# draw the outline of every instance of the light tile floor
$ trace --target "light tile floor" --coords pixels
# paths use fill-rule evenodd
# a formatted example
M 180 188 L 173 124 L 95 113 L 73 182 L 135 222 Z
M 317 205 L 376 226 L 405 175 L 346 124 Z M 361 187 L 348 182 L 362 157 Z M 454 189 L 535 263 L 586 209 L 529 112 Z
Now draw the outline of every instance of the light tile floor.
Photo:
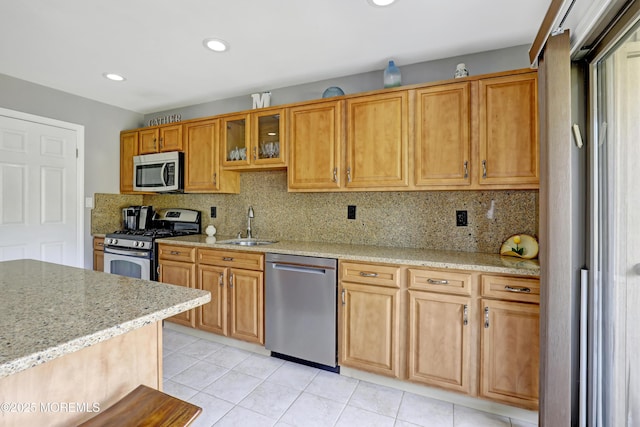
M 432 427 L 535 427 L 532 424 L 395 389 L 355 379 L 239 349 L 164 328 L 163 348 L 164 352 L 164 392 L 203 407 L 203 412 L 194 423 L 195 427 L 228 426 L 256 427 L 265 426 L 342 427 L 365 426 L 413 427 L 417 426 Z

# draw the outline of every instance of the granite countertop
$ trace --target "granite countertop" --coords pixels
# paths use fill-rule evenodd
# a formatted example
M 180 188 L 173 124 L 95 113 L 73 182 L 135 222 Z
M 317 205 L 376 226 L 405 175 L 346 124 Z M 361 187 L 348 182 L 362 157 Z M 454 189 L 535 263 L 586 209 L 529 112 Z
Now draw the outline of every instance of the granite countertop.
M 0 377 L 5 377 L 155 322 L 209 302 L 211 297 L 209 292 L 155 282 L 147 281 L 33 260 L 0 261 Z
M 273 244 L 254 246 L 241 246 L 229 244 L 207 243 L 212 240 L 205 235 L 200 234 L 156 240 L 160 243 L 182 244 L 192 246 L 251 252 L 290 254 L 341 259 L 377 263 L 385 263 L 447 269 L 469 270 L 473 271 L 531 276 L 538 277 L 540 273 L 540 268 L 538 260 L 527 260 L 495 254 L 467 252 L 444 251 L 423 249 L 386 247 L 360 245 L 291 241 L 279 241 Z M 218 242 L 226 238 L 217 238 Z

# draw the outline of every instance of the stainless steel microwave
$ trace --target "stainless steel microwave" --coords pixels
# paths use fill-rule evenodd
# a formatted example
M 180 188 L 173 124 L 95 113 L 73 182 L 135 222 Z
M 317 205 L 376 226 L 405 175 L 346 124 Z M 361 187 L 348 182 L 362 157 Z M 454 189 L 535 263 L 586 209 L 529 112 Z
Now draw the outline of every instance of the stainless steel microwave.
M 183 183 L 184 153 L 175 151 L 177 152 L 171 152 L 134 156 L 133 161 L 134 166 L 133 181 L 134 191 L 155 192 L 182 192 L 184 188 Z

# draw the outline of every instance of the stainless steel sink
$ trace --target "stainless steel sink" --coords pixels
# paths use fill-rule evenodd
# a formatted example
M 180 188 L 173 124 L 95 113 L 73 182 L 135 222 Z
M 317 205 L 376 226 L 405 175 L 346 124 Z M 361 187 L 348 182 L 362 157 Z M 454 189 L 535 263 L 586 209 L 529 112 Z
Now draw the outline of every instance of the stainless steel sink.
M 265 240 L 250 238 L 252 239 L 244 238 L 237 238 L 233 239 L 217 241 L 217 243 L 222 244 L 228 244 L 244 246 L 248 246 L 267 245 L 277 243 L 277 241 L 269 240 Z

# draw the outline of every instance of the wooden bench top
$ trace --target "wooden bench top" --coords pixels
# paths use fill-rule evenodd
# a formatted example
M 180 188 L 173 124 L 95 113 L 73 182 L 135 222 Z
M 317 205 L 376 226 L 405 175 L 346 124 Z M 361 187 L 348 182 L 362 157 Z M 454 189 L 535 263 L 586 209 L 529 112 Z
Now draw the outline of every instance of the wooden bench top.
M 106 410 L 80 425 L 84 427 L 140 427 L 144 426 L 163 427 L 184 427 L 190 425 L 203 410 L 199 407 L 144 385 L 140 385 L 134 390 Z

